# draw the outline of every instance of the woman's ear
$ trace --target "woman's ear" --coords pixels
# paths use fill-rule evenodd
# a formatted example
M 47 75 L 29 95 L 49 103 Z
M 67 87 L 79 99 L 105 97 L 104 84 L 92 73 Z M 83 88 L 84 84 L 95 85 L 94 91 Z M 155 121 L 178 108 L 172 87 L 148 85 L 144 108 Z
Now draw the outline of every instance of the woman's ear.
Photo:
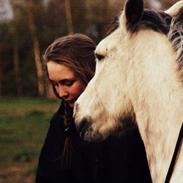
M 127 30 L 134 30 L 134 28 L 136 25 L 140 20 L 143 14 L 144 9 L 144 5 L 143 0 L 127 0 L 125 5 L 125 9 L 126 23 Z

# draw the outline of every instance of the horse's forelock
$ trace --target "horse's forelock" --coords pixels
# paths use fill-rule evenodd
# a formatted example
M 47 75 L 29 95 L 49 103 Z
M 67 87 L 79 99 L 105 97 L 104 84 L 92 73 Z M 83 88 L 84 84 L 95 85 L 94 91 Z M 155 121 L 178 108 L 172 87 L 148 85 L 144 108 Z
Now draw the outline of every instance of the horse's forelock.
M 147 28 L 153 29 L 155 31 L 160 32 L 166 34 L 169 32 L 170 25 L 171 21 L 171 16 L 170 16 L 167 14 L 161 11 L 156 12 L 158 11 L 149 10 L 145 10 L 142 17 L 141 21 L 139 22 L 139 26 L 143 26 L 142 25 L 146 27 Z
M 142 29 L 151 29 L 155 31 L 160 32 L 164 34 L 167 34 L 169 32 L 171 20 L 172 19 L 170 15 L 167 14 L 162 11 L 144 10 L 143 14 L 139 22 L 136 23 L 131 29 L 127 29 L 133 33 L 137 32 Z
M 143 0 L 127 0 L 124 9 L 124 13 L 120 15 L 125 17 L 124 20 L 121 16 L 120 21 L 120 25 L 125 25 L 127 31 L 132 33 L 137 32 L 142 29 L 146 28 L 150 29 L 167 34 L 169 30 L 169 28 L 171 16 L 165 13 L 160 11 L 146 10 L 144 8 L 144 4 Z
M 171 16 L 166 13 L 165 13 L 162 11 L 145 10 L 142 16 L 140 21 L 135 25 L 134 25 L 133 29 L 130 29 L 131 32 L 137 32 L 139 29 L 144 28 L 152 29 L 155 31 L 157 31 L 166 34 L 169 32 L 171 22 L 172 18 Z M 120 14 L 119 16 L 118 14 L 108 26 L 106 30 L 105 36 L 107 36 L 111 34 L 113 32 L 118 28 L 120 27 L 119 24 L 120 24 L 119 19 L 120 19 Z M 122 14 L 121 14 L 122 17 L 124 15 Z

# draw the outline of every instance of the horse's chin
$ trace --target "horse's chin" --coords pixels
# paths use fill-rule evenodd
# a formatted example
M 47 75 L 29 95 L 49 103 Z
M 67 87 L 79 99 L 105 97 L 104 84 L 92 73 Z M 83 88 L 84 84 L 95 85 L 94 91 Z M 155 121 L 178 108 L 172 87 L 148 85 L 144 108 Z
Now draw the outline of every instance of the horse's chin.
M 122 120 L 118 120 L 120 121 L 114 125 L 112 129 L 109 125 L 109 127 L 104 129 L 102 126 L 100 128 L 96 128 L 96 127 L 92 125 L 92 123 L 85 120 L 83 120 L 81 124 L 82 124 L 78 130 L 79 133 L 81 138 L 86 141 L 91 142 L 93 142 L 98 143 L 103 141 L 108 137 L 112 135 L 113 136 L 119 135 L 124 133 L 124 134 L 129 131 L 129 129 L 135 128 L 137 127 L 136 124 L 132 118 L 129 118 L 129 116 Z
M 86 128 L 80 131 L 80 133 L 79 133 L 82 139 L 86 141 L 91 142 L 99 143 L 103 141 L 109 137 L 110 136 L 120 136 L 125 134 L 132 130 L 132 129 L 137 128 L 137 124 L 130 120 L 124 120 L 123 122 L 119 123 L 117 127 L 115 128 L 109 128 L 104 131 L 101 132 L 100 129 L 96 130 L 95 131 L 93 127 L 92 129 L 92 125 L 88 126 L 88 128 Z
M 91 142 L 100 142 L 104 140 L 105 140 L 106 136 L 103 136 L 105 135 L 101 133 L 97 130 L 93 128 L 92 124 L 86 121 L 83 121 L 85 122 L 81 122 L 83 123 L 81 127 L 80 125 L 80 128 L 77 128 L 78 131 L 81 138 L 86 141 Z
M 89 129 L 84 132 L 85 133 L 80 132 L 80 134 L 81 138 L 85 140 L 85 141 L 92 142 L 97 142 L 95 143 L 102 142 L 104 140 L 105 140 L 106 137 L 102 134 L 97 131 L 93 131 L 90 127 Z

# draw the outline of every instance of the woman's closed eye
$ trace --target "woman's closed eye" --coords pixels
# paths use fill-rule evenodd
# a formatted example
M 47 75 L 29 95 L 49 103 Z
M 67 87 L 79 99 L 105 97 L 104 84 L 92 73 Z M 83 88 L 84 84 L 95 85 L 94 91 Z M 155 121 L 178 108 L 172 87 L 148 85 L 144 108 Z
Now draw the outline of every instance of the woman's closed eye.
M 76 80 L 74 79 L 65 79 L 58 81 L 59 82 L 52 80 L 50 80 L 51 84 L 54 86 L 60 86 L 58 85 L 65 86 L 72 86 Z
M 72 86 L 76 80 L 70 79 L 63 79 L 65 80 L 61 80 L 59 83 L 62 85 L 68 86 Z

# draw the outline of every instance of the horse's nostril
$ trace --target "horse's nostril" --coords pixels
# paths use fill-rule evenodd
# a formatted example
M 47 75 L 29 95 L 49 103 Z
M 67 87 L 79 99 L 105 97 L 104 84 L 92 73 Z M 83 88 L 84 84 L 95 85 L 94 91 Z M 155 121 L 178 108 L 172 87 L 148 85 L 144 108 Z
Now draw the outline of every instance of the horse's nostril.
M 86 119 L 85 119 L 81 121 L 78 127 L 78 131 L 80 132 L 85 128 L 87 128 L 84 126 L 87 126 L 87 122 L 88 123 Z
M 95 57 L 100 61 L 100 60 L 104 59 L 105 56 L 101 54 L 95 53 Z
M 77 129 L 79 132 L 81 136 L 83 136 L 90 126 L 90 122 L 89 122 L 85 119 L 83 119 L 80 123 Z

